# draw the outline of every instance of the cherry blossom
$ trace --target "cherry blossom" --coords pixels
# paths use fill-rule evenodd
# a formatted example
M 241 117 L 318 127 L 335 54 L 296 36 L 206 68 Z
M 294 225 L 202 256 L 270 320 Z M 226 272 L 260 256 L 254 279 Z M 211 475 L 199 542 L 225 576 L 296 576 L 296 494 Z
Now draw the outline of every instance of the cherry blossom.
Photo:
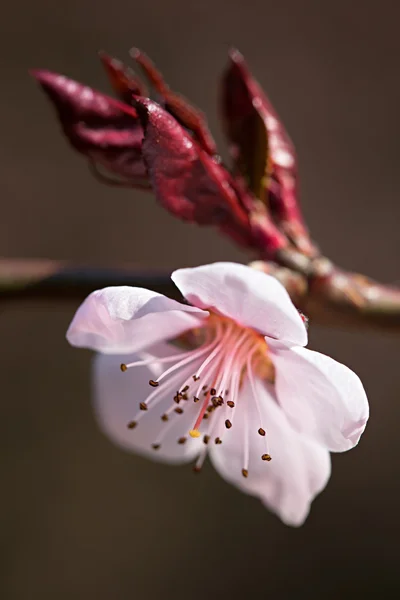
M 181 303 L 146 289 L 122 286 L 106 288 L 92 293 L 79 308 L 67 332 L 67 339 L 74 346 L 89 348 L 98 352 L 94 366 L 94 381 L 96 413 L 102 428 L 112 440 L 127 449 L 171 463 L 194 462 L 194 471 L 200 471 L 207 455 L 221 476 L 247 493 L 257 497 L 287 524 L 300 526 L 307 517 L 312 499 L 325 487 L 330 475 L 330 452 L 348 451 L 357 444 L 366 424 L 369 412 L 367 398 L 359 378 L 348 368 L 325 355 L 306 349 L 307 331 L 304 321 L 283 286 L 273 277 L 246 266 L 224 262 L 192 268 L 178 269 L 171 276 L 187 303 Z

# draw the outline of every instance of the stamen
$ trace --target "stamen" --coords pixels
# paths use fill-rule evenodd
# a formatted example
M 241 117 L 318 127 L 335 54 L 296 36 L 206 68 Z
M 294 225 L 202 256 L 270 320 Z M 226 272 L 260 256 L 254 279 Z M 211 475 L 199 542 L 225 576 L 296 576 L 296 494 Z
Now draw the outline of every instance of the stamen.
M 184 437 L 180 437 L 178 440 L 179 445 L 180 444 L 184 444 L 187 440 L 187 438 L 183 436 Z
M 253 347 L 254 349 L 254 339 L 250 332 L 246 330 L 237 337 L 232 349 L 224 360 L 221 368 L 224 372 L 219 389 L 224 390 L 229 379 L 231 376 L 231 386 L 237 394 L 237 389 L 241 375 L 244 361 L 249 351 Z M 232 425 L 232 421 L 226 418 L 225 423 L 225 427 L 229 429 Z M 223 401 L 222 397 L 219 395 L 216 399 L 218 407 L 222 405 Z M 223 429 L 219 431 L 218 438 L 222 440 L 224 430 Z M 225 418 L 228 416 L 226 408 L 224 409 Z M 220 419 L 221 427 L 223 427 L 224 420 Z M 251 354 L 255 352 L 257 348 L 255 348 Z M 233 413 L 229 414 L 233 419 Z
M 154 443 L 153 442 L 152 447 L 154 450 L 158 450 L 161 446 L 162 445 L 158 443 Z
M 246 477 L 248 476 L 249 454 L 249 442 L 248 419 L 248 405 L 244 410 L 244 422 L 243 426 L 244 430 L 244 440 L 243 445 L 244 453 L 242 473 L 243 476 Z M 246 402 L 248 398 L 241 400 Z
M 218 444 L 222 444 L 222 441 L 220 437 L 216 437 L 215 440 L 215 444 L 220 445 Z
M 168 375 L 174 371 L 181 368 L 187 364 L 199 358 L 213 348 L 215 349 L 211 353 L 208 358 L 217 350 L 223 342 L 223 336 L 221 336 L 221 328 L 219 328 L 215 338 L 210 344 L 204 345 L 198 349 L 190 352 L 188 356 L 171 367 L 164 372 L 158 377 L 156 381 L 160 382 Z M 200 376 L 202 366 L 199 370 L 196 376 Z M 204 362 L 207 363 L 207 358 Z
M 247 362 L 247 369 L 250 385 L 257 410 L 260 422 L 262 420 L 262 416 L 259 401 L 255 387 L 254 375 L 251 363 L 252 361 L 253 355 L 249 355 Z M 266 438 L 266 453 L 262 457 L 263 460 L 271 460 L 268 449 L 268 441 L 266 436 L 266 432 L 261 426 L 258 430 L 258 433 L 262 436 Z M 269 457 L 269 459 L 264 457 L 264 456 Z
M 235 404 L 234 402 L 230 400 L 231 401 L 227 401 L 227 405 L 231 408 L 234 408 Z
M 127 425 L 128 428 L 130 429 L 134 429 L 136 427 L 137 423 L 136 421 L 130 421 Z
M 200 433 L 197 429 L 193 429 L 189 431 L 189 435 L 193 438 L 197 438 L 200 437 L 201 434 Z
M 200 454 L 193 468 L 193 471 L 196 473 L 200 473 L 203 465 L 204 463 L 205 458 L 207 454 L 207 451 L 205 447 L 204 449 Z
M 261 460 L 267 461 L 268 461 L 268 462 L 272 460 L 271 456 L 269 454 L 265 453 L 266 454 L 263 454 L 261 458 L 263 459 Z
M 160 384 L 156 381 L 151 379 L 149 381 L 149 385 L 153 387 L 158 387 L 159 385 Z
M 145 402 L 141 402 L 139 406 L 140 406 L 140 410 L 145 411 L 149 410 L 148 409 L 148 408 Z
M 146 399 L 143 403 L 147 408 L 150 404 L 150 408 L 156 405 L 169 393 L 174 389 L 178 382 L 182 383 L 182 378 L 190 374 L 191 366 L 189 371 L 189 367 L 182 373 L 178 373 L 173 376 L 164 386 L 159 387 L 152 392 L 150 394 Z M 141 408 L 134 417 L 134 420 L 138 422 L 141 420 L 146 413 L 146 409 Z
M 155 362 L 159 364 L 164 363 L 173 362 L 177 360 L 192 356 L 198 351 L 205 351 L 213 346 L 218 341 L 221 331 L 221 327 L 219 327 L 219 331 L 217 332 L 216 336 L 212 342 L 203 344 L 197 349 L 187 351 L 164 357 L 150 357 L 150 358 L 125 364 L 123 363 L 120 365 L 121 371 L 125 372 L 129 368 L 140 366 L 144 366 L 155 363 Z
M 204 435 L 203 440 L 204 444 L 206 444 L 207 445 L 210 439 L 210 436 L 208 435 Z
M 183 414 L 183 412 L 184 412 L 182 408 L 178 407 L 174 409 L 174 412 L 178 414 Z

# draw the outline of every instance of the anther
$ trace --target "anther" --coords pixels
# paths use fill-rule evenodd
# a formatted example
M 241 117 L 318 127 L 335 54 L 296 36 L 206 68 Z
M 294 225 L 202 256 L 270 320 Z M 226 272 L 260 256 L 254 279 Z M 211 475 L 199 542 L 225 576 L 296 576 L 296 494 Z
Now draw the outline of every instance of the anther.
M 195 382 L 199 380 L 201 378 L 199 376 L 193 375 L 193 377 L 192 375 L 193 379 Z
M 158 450 L 161 446 L 161 444 L 155 443 L 153 445 L 152 443 L 152 447 L 154 450 Z
M 189 435 L 193 438 L 197 438 L 200 437 L 201 434 L 200 433 L 197 429 L 193 429 L 189 431 Z
M 178 439 L 178 443 L 180 444 L 184 444 L 187 440 L 187 438 L 185 437 L 181 437 Z
M 205 420 L 209 418 L 209 413 L 206 412 L 203 417 L 204 421 Z
M 227 400 L 227 405 L 231 408 L 232 408 L 236 405 L 235 404 L 233 401 L 229 400 L 228 402 Z
M 225 426 L 228 430 L 229 429 L 232 427 L 232 422 L 231 424 L 230 420 L 226 420 L 225 422 Z
M 139 406 L 140 406 L 140 410 L 146 411 L 147 409 L 148 411 L 148 408 L 145 402 L 141 402 Z
M 203 440 L 204 444 L 206 444 L 207 445 L 210 439 L 210 436 L 208 435 L 204 435 Z
M 189 385 L 186 385 L 181 391 L 182 395 L 183 394 L 189 390 Z
M 130 429 L 134 429 L 136 427 L 137 423 L 136 421 L 132 421 L 128 423 L 127 426 Z
M 215 444 L 222 444 L 222 440 L 218 437 L 216 437 L 215 440 Z
M 153 387 L 158 387 L 159 385 L 159 383 L 158 382 L 151 379 L 149 381 L 149 385 Z
M 263 428 L 259 428 L 258 431 L 259 435 L 264 436 L 266 435 L 266 433 L 264 429 Z
M 120 368 L 122 372 L 125 372 L 127 369 L 127 365 L 123 363 L 121 363 Z
M 248 476 L 248 470 L 243 468 L 242 471 L 242 473 L 243 477 L 247 478 Z
M 211 388 L 210 393 L 213 397 L 214 396 L 216 395 L 216 390 L 215 388 Z
M 203 391 L 205 392 L 207 390 L 208 386 L 206 385 L 205 384 L 202 388 Z
M 182 399 L 182 395 L 181 393 L 177 391 L 177 392 L 173 399 L 178 405 L 181 399 Z
M 196 465 L 192 467 L 194 468 L 192 469 L 194 473 L 200 473 L 202 469 L 201 468 L 201 467 Z
M 211 400 L 212 403 L 215 408 L 216 408 L 221 405 L 220 404 L 219 401 L 217 397 L 213 397 Z
M 199 402 L 200 399 L 197 397 L 195 395 L 193 399 L 195 403 Z
M 167 414 L 163 414 L 161 417 L 161 420 L 165 422 L 169 420 L 169 418 Z
M 183 412 L 184 412 L 182 408 L 177 407 L 177 408 L 174 409 L 175 413 L 179 414 L 183 414 Z
M 215 410 L 215 406 L 210 405 L 210 406 L 207 407 L 207 412 L 210 413 L 214 411 Z
M 268 462 L 272 460 L 271 456 L 268 454 L 263 454 L 261 458 L 263 459 L 261 460 L 267 461 L 268 461 Z

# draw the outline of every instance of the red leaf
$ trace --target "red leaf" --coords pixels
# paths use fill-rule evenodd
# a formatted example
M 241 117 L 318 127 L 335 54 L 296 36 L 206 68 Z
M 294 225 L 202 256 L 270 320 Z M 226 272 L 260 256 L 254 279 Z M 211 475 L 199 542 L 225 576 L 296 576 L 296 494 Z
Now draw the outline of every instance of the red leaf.
M 301 215 L 297 195 L 297 160 L 294 147 L 277 114 L 259 85 L 252 77 L 242 55 L 234 49 L 230 54 L 231 62 L 223 80 L 222 97 L 223 109 L 227 134 L 232 144 L 231 151 L 237 169 L 245 178 L 253 192 L 263 199 L 262 192 L 267 193 L 267 202 L 282 229 L 303 251 L 312 252 L 312 247 Z
M 156 68 L 152 61 L 148 58 L 146 54 L 137 48 L 133 48 L 130 53 L 134 59 L 141 67 L 154 88 L 164 102 L 165 109 L 173 115 L 179 123 L 192 132 L 194 137 L 208 154 L 213 155 L 217 152 L 216 145 L 208 128 L 205 116 L 200 110 L 190 104 L 183 96 L 172 91 L 163 79 L 162 75 Z
M 117 59 L 111 57 L 104 52 L 99 52 L 100 58 L 113 88 L 115 92 L 121 100 L 129 105 L 132 105 L 132 96 L 135 95 L 147 96 L 148 92 L 143 82 L 134 74 L 132 70 Z
M 154 190 L 160 203 L 168 210 L 181 219 L 203 225 L 216 225 L 243 245 L 254 247 L 261 245 L 266 256 L 265 239 L 267 232 L 262 216 L 253 226 L 247 198 L 242 201 L 240 193 L 228 171 L 193 140 L 172 116 L 155 103 L 148 99 L 135 97 L 135 105 L 144 129 L 144 138 L 142 147 L 143 155 Z M 280 235 L 279 241 L 274 241 L 279 247 L 287 243 Z M 267 249 L 273 253 L 277 248 L 271 246 Z M 273 238 L 269 237 L 268 242 Z
M 75 149 L 86 156 L 92 161 L 100 164 L 111 172 L 126 179 L 127 186 L 149 187 L 146 169 L 142 159 L 141 147 L 143 136 L 143 131 L 135 109 L 64 76 L 44 70 L 37 70 L 32 73 L 52 101 L 56 109 L 65 134 Z

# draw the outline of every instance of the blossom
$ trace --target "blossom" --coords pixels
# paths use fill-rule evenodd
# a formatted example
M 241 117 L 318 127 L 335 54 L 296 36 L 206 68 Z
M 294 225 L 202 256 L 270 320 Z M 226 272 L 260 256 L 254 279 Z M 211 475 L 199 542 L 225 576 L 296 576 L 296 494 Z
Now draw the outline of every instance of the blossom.
M 126 287 L 110 287 L 92 293 L 79 308 L 67 332 L 67 338 L 72 345 L 99 351 L 94 368 L 95 401 L 101 426 L 111 438 L 125 448 L 172 463 L 195 461 L 194 469 L 199 472 L 207 455 L 221 476 L 247 493 L 257 497 L 287 524 L 300 525 L 307 516 L 311 501 L 325 487 L 330 475 L 330 453 L 348 450 L 357 444 L 368 420 L 368 403 L 361 381 L 350 369 L 322 354 L 306 349 L 307 329 L 284 287 L 273 277 L 243 265 L 221 262 L 194 268 L 179 269 L 172 274 L 172 279 L 186 300 L 184 304 L 146 289 Z

